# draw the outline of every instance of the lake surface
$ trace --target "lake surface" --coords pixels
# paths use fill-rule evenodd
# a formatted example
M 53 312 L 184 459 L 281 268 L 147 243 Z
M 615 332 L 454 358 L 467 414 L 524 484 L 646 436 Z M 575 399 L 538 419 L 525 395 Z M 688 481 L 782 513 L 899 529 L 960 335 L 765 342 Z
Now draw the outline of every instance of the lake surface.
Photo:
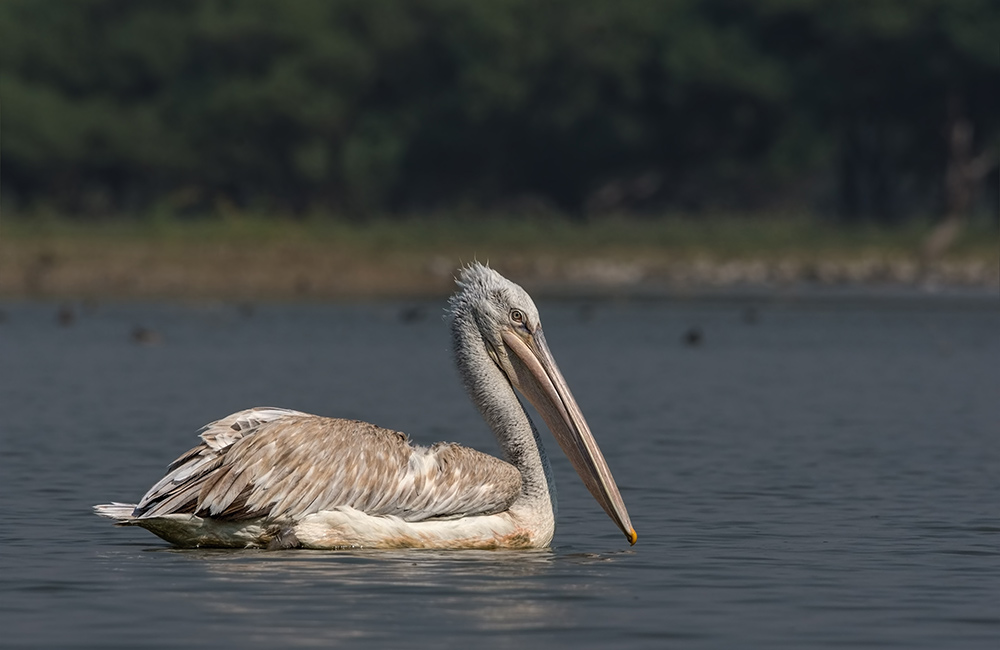
M 614 471 L 640 539 L 632 548 L 586 490 L 545 430 L 559 489 L 558 529 L 551 550 L 529 552 L 357 552 L 177 550 L 141 529 L 119 529 L 90 513 L 92 503 L 137 500 L 175 457 L 195 444 L 199 426 L 244 407 L 268 405 L 365 420 L 407 432 L 418 442 L 455 441 L 497 454 L 496 443 L 465 396 L 452 367 L 442 302 L 329 305 L 88 305 L 57 319 L 57 303 L 0 303 L 0 470 L 3 524 L 0 530 L 0 645 L 7 647 L 305 647 L 666 648 L 807 647 L 1000 648 L 1000 298 L 867 295 L 654 300 L 538 301 L 550 345 Z

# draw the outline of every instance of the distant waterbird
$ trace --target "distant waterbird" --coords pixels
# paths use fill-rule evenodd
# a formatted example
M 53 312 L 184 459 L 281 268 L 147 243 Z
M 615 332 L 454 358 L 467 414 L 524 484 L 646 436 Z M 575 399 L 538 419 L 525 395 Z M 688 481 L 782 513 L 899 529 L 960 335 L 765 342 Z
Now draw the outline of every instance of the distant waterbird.
M 460 270 L 457 293 L 449 301 L 454 357 L 467 392 L 498 440 L 505 460 L 453 443 L 438 443 L 428 448 L 412 444 L 404 434 L 359 421 L 327 418 L 279 408 L 253 408 L 233 414 L 204 427 L 200 444 L 172 462 L 166 475 L 135 504 L 114 503 L 95 506 L 95 512 L 125 526 L 139 526 L 180 547 L 346 548 L 535 548 L 549 546 L 555 531 L 555 494 L 551 470 L 537 430 L 515 393 L 515 388 L 535 406 L 590 492 L 632 544 L 638 539 L 613 476 L 547 345 L 535 305 L 526 291 L 489 267 L 476 263 Z
M 420 306 L 410 306 L 404 308 L 399 311 L 398 316 L 399 321 L 405 324 L 412 324 L 422 320 L 425 316 L 424 311 Z
M 56 320 L 59 325 L 63 327 L 68 327 L 73 325 L 76 319 L 76 313 L 74 308 L 71 305 L 65 304 L 58 308 L 56 316 Z
M 159 332 L 137 324 L 131 331 L 130 337 L 133 342 L 140 345 L 160 345 L 163 341 L 163 337 Z
M 688 329 L 684 334 L 682 339 L 685 346 L 690 347 L 697 347 L 701 345 L 704 339 L 703 333 L 700 327 L 695 326 Z

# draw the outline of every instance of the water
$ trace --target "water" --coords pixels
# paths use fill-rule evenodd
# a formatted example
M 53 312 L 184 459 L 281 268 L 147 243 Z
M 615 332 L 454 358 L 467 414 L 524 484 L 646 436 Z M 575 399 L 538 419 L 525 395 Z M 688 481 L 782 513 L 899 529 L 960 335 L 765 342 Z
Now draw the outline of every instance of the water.
M 144 530 L 116 528 L 89 513 L 91 503 L 137 499 L 171 460 L 194 444 L 200 425 L 250 405 L 272 405 L 370 421 L 408 432 L 419 441 L 455 440 L 496 454 L 496 445 L 457 383 L 440 303 L 234 306 L 99 305 L 77 310 L 70 326 L 58 325 L 54 303 L 0 304 L 0 467 L 3 525 L 0 529 L 0 631 L 3 645 L 141 647 L 456 647 L 653 648 L 811 647 L 1000 648 L 1000 302 L 993 298 L 896 297 L 570 302 L 540 301 L 547 338 L 614 471 L 640 539 L 633 549 L 591 498 L 549 436 L 561 503 L 553 548 L 534 552 L 355 552 L 174 550 Z M 159 345 L 140 345 L 130 339 L 137 325 L 157 332 Z M 693 327 L 701 331 L 700 345 L 685 344 Z

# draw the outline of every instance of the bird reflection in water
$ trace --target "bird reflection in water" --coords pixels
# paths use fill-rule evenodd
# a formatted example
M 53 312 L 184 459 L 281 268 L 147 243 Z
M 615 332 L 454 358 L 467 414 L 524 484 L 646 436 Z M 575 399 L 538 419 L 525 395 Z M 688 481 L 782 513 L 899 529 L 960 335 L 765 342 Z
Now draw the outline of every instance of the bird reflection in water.
M 558 554 L 548 549 L 512 551 L 362 550 L 340 551 L 277 551 L 161 548 L 152 552 L 172 554 L 204 565 L 208 582 L 201 602 L 207 613 L 258 616 L 262 634 L 273 634 L 272 621 L 280 618 L 286 625 L 306 625 L 313 640 L 377 637 L 385 631 L 387 607 L 393 611 L 392 626 L 431 630 L 448 624 L 455 629 L 490 631 L 556 629 L 580 623 L 574 601 L 594 590 L 595 576 L 620 554 Z M 220 596 L 232 594 L 234 583 L 246 597 L 236 601 Z M 317 614 L 316 608 L 336 613 L 334 620 Z M 219 599 L 209 596 L 218 582 Z

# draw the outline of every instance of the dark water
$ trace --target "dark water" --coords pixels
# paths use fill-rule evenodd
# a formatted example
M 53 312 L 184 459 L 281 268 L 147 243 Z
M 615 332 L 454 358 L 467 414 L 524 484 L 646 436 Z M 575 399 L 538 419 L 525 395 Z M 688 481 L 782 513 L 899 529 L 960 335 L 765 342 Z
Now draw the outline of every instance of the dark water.
M 76 310 L 71 325 L 58 325 L 55 304 L 0 304 L 0 462 L 3 524 L 0 528 L 0 645 L 127 647 L 401 647 L 717 648 L 804 647 L 1000 648 L 1000 302 L 996 298 L 867 298 L 862 299 L 540 302 L 548 340 L 619 481 L 640 539 L 631 549 L 551 443 L 560 492 L 559 524 L 552 550 L 533 552 L 344 552 L 178 551 L 142 530 L 118 529 L 90 514 L 91 503 L 137 499 L 176 455 L 193 445 L 200 425 L 246 406 L 271 405 L 365 420 L 409 432 L 417 441 L 455 440 L 496 454 L 496 445 L 457 383 L 439 303 L 332 306 L 266 305 L 240 310 L 236 306 L 102 305 Z M 160 344 L 140 345 L 130 339 L 136 325 L 152 329 Z

